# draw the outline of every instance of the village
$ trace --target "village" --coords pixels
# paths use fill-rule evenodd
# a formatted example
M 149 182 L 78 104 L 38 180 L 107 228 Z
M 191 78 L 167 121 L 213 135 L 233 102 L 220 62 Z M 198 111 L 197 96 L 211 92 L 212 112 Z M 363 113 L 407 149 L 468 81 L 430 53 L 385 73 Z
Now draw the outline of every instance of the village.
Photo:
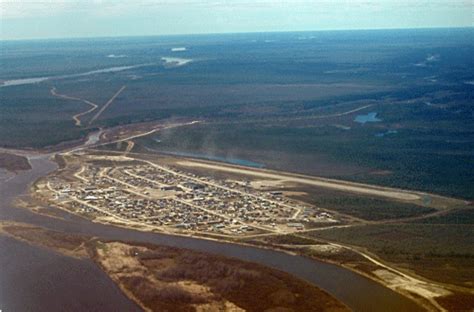
M 70 211 L 94 218 L 99 217 L 112 219 L 117 222 L 136 225 L 141 225 L 162 230 L 180 232 L 198 232 L 225 235 L 254 235 L 268 233 L 289 233 L 310 228 L 317 224 L 329 224 L 338 222 L 331 214 L 312 206 L 286 198 L 282 191 L 263 191 L 254 189 L 249 181 L 221 180 L 198 175 L 171 167 L 143 161 L 132 164 L 128 163 L 117 166 L 100 165 L 93 162 L 85 162 L 73 176 L 73 181 L 63 179 L 59 176 L 49 178 L 46 185 L 55 204 Z

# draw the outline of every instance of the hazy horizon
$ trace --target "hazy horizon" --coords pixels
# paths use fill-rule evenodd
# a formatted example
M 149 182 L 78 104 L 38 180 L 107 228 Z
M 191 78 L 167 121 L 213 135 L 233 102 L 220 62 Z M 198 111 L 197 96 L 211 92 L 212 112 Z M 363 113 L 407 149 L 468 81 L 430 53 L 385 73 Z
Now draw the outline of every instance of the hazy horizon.
M 344 30 L 414 29 L 435 28 L 460 28 L 473 27 L 472 14 L 472 2 L 463 0 L 453 1 L 444 0 L 432 1 L 384 0 L 355 0 L 351 1 L 339 0 L 300 0 L 292 1 L 258 0 L 254 1 L 240 0 L 230 1 L 190 0 L 143 0 L 131 2 L 127 1 L 95 0 L 86 1 L 68 0 L 55 0 L 34 2 L 22 0 L 14 1 L 0 0 L 0 40 L 14 40 L 114 37 L 185 35 L 244 33 L 319 31 Z
M 232 32 L 220 32 L 198 33 L 167 34 L 136 35 L 113 35 L 95 36 L 61 37 L 52 37 L 30 38 L 6 39 L 0 38 L 0 41 L 32 41 L 65 40 L 76 40 L 99 39 L 120 39 L 131 38 L 164 37 L 209 36 L 229 35 L 264 34 L 307 33 L 342 32 L 385 31 L 413 31 L 420 30 L 418 31 L 455 30 L 463 30 L 474 29 L 474 26 L 466 26 L 464 27 L 422 27 L 400 28 L 372 28 L 350 29 L 332 29 L 310 30 L 263 31 Z

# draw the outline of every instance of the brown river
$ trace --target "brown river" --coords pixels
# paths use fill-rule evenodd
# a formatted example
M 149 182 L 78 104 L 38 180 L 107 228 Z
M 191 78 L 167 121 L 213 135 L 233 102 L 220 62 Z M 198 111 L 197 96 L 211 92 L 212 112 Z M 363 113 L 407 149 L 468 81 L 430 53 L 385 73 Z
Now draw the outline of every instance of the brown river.
M 160 244 L 185 248 L 251 261 L 281 270 L 303 279 L 325 290 L 355 311 L 424 311 L 411 300 L 373 281 L 342 267 L 281 252 L 201 239 L 143 232 L 94 223 L 67 213 L 62 213 L 65 220 L 35 214 L 26 209 L 16 208 L 11 203 L 13 199 L 26 191 L 29 185 L 39 178 L 56 169 L 56 165 L 45 156 L 30 157 L 32 169 L 9 179 L 0 179 L 0 220 L 18 221 L 66 232 L 91 235 L 111 239 L 124 240 Z M 23 243 L 0 235 L 0 245 L 2 254 L 0 258 L 0 310 L 5 312 L 16 311 L 133 311 L 140 310 L 134 303 L 127 299 L 115 284 L 91 260 L 79 260 L 63 256 L 51 251 Z

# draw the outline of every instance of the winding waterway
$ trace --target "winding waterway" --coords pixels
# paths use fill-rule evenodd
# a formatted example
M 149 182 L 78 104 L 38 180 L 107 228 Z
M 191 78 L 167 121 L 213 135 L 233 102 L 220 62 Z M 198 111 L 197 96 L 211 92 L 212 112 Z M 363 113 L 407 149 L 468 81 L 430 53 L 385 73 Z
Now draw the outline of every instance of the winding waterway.
M 26 209 L 13 207 L 11 201 L 17 196 L 22 194 L 32 182 L 56 169 L 55 163 L 43 156 L 29 159 L 33 169 L 21 173 L 8 181 L 0 182 L 0 219 L 28 223 L 60 231 L 98 236 L 102 238 L 152 243 L 185 248 L 227 256 L 258 263 L 284 271 L 308 281 L 325 290 L 355 311 L 423 311 L 420 307 L 407 298 L 373 281 L 342 267 L 277 251 L 194 238 L 142 232 L 95 223 L 63 212 L 64 220 L 36 214 Z M 78 311 L 133 311 L 138 309 L 132 302 L 128 300 L 105 274 L 89 260 L 78 260 L 65 257 L 56 253 L 7 238 L 0 235 L 0 244 L 3 254 L 0 258 L 0 309 L 7 311 L 54 311 L 61 310 Z

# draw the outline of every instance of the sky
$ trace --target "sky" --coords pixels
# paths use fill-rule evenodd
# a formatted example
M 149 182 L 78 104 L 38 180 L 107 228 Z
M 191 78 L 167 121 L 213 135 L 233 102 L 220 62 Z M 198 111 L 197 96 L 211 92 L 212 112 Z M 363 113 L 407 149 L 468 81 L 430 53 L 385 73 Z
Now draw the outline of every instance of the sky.
M 0 0 L 0 40 L 22 39 L 92 37 L 113 36 L 141 36 L 156 35 L 284 31 L 307 31 L 353 29 L 416 28 L 449 27 L 472 27 L 474 22 L 474 0 Z

